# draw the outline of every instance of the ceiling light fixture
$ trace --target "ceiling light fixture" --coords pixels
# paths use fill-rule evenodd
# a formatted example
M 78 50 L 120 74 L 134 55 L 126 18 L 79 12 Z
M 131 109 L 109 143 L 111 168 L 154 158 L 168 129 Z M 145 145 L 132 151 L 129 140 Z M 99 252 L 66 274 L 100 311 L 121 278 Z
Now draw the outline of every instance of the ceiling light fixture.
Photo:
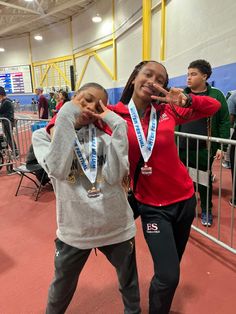
M 0 52 L 4 52 L 6 50 L 4 48 L 0 48 Z
M 92 17 L 92 21 L 95 23 L 100 23 L 102 20 L 101 16 L 98 14 L 95 15 L 97 16 Z
M 40 41 L 44 38 L 40 35 L 35 35 L 34 38 L 35 40 Z
M 35 0 L 25 0 L 25 2 L 33 2 Z

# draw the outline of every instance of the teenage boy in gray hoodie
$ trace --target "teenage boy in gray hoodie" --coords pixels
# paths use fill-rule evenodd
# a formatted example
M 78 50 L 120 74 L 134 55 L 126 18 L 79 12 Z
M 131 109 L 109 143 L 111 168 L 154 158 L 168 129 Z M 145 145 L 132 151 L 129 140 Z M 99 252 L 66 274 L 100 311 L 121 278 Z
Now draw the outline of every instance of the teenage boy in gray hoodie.
M 57 117 L 52 138 L 43 128 L 33 132 L 33 145 L 36 158 L 48 174 L 52 182 L 56 196 L 57 224 L 57 232 L 55 260 L 55 274 L 49 290 L 46 314 L 60 314 L 65 312 L 75 292 L 79 276 L 93 248 L 98 248 L 107 258 L 116 269 L 119 282 L 119 289 L 122 295 L 124 306 L 124 313 L 129 314 L 141 313 L 138 280 L 136 264 L 134 238 L 136 230 L 132 211 L 128 204 L 126 194 L 122 186 L 122 180 L 128 173 L 128 144 L 126 132 L 126 121 L 105 107 L 108 97 L 104 88 L 96 83 L 88 83 L 79 90 L 73 100 L 64 104 Z M 101 128 L 104 123 L 109 127 Z

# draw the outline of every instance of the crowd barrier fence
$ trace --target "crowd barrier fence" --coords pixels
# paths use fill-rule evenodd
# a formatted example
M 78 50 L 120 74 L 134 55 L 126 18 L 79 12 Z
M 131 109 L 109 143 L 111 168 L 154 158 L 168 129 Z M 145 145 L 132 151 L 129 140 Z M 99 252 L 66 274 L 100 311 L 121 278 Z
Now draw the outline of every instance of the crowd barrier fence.
M 230 169 L 224 169 L 222 165 L 223 158 L 223 154 L 221 154 L 221 160 L 213 160 L 213 165 L 217 162 L 217 167 L 212 168 L 217 170 L 217 181 L 213 182 L 213 195 L 217 193 L 217 197 L 213 197 L 214 199 L 212 213 L 213 211 L 214 222 L 213 227 L 203 226 L 201 224 L 199 215 L 201 212 L 199 197 L 199 184 L 204 185 L 207 189 L 207 202 L 206 200 L 207 207 L 206 209 L 208 217 L 209 211 L 209 187 L 210 189 L 209 182 L 213 178 L 211 170 L 211 150 L 213 143 L 217 143 L 218 149 L 222 150 L 229 145 L 233 145 L 236 146 L 236 141 L 234 140 L 211 137 L 179 132 L 175 132 L 178 152 L 180 153 L 180 142 L 181 138 L 185 138 L 186 144 L 185 154 L 186 158 L 185 164 L 189 172 L 189 173 L 195 184 L 196 197 L 198 201 L 197 204 L 195 218 L 191 228 L 233 253 L 236 254 L 235 235 L 236 232 L 235 227 L 235 209 L 236 205 L 233 201 L 232 207 L 229 203 L 229 199 L 236 199 L 235 191 L 236 177 L 236 167 L 234 167 L 232 177 Z M 200 153 L 201 149 L 200 144 L 204 142 L 207 149 L 207 167 L 204 171 L 199 169 Z M 189 147 L 190 140 L 195 140 L 195 161 L 196 167 L 191 167 L 191 158 L 193 158 L 193 151 L 190 151 Z M 234 163 L 236 166 L 236 153 L 234 156 Z M 217 200 L 217 204 L 215 204 L 215 200 Z

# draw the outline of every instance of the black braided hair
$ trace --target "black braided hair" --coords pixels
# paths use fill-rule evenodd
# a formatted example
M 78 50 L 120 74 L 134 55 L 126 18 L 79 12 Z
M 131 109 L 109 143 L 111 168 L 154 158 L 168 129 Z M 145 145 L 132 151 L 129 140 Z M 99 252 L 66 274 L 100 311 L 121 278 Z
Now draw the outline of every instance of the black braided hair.
M 133 95 L 134 87 L 133 81 L 136 77 L 140 70 L 147 64 L 151 62 L 154 62 L 158 64 L 162 65 L 166 72 L 166 81 L 163 87 L 164 88 L 166 89 L 168 84 L 169 79 L 168 78 L 168 74 L 165 67 L 160 63 L 156 61 L 150 60 L 145 60 L 136 65 L 128 80 L 124 89 L 121 96 L 120 101 L 125 104 L 128 104 Z

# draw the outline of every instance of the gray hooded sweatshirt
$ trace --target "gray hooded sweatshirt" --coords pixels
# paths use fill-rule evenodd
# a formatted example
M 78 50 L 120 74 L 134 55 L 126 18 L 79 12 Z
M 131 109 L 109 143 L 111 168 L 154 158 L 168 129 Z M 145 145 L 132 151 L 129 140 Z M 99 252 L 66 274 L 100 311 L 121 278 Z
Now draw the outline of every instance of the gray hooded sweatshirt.
M 77 134 L 78 139 L 84 146 L 87 159 L 88 158 L 88 127 L 84 127 L 75 133 L 74 123 L 76 118 L 80 113 L 80 109 L 71 102 L 67 102 L 61 109 L 56 120 L 54 134 L 52 142 L 45 129 L 39 129 L 33 133 L 33 146 L 36 157 L 39 163 L 45 170 L 51 179 L 56 196 L 57 224 L 57 237 L 62 241 L 74 247 L 82 249 L 88 249 L 122 242 L 130 239 L 135 236 L 136 229 L 132 211 L 128 203 L 125 191 L 122 186 L 122 179 L 128 172 L 128 142 L 126 133 L 127 129 L 126 122 L 120 117 L 111 111 L 105 116 L 104 121 L 112 129 L 112 136 L 97 128 L 96 127 L 97 147 L 97 174 L 96 187 L 102 191 L 97 198 L 89 198 L 87 194 L 89 189 L 91 189 L 91 183 L 83 171 L 75 155 L 74 148 L 75 134 Z M 72 171 L 76 179 L 73 184 L 67 179 Z

